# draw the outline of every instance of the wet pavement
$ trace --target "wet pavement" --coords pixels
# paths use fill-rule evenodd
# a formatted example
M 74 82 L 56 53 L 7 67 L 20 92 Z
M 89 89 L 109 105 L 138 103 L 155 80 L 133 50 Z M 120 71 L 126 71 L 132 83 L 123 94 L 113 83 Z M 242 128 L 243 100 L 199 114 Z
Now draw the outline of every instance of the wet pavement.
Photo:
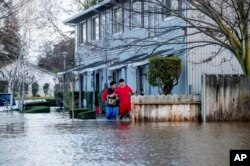
M 21 114 L 17 112 L 0 112 L 0 165 L 7 166 L 86 166 L 90 166 L 101 165 L 105 166 L 138 165 L 147 165 L 151 166 L 155 165 L 192 166 L 207 166 L 213 165 L 217 166 L 229 165 L 229 149 L 250 149 L 250 123 L 209 123 L 205 124 L 191 123 L 132 123 L 128 121 L 121 122 L 117 121 L 107 121 L 101 118 L 94 120 L 78 120 L 72 121 L 67 114 L 52 112 L 48 114 Z

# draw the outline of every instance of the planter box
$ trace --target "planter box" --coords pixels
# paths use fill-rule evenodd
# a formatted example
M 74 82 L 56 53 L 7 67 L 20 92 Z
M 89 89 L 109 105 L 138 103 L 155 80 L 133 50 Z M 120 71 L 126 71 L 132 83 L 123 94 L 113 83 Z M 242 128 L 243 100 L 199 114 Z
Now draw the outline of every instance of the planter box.
M 82 112 L 77 115 L 77 118 L 80 119 L 96 119 L 96 113 L 93 111 L 88 111 L 86 112 Z
M 77 118 L 78 114 L 80 113 L 89 111 L 89 109 L 85 108 L 80 108 L 82 109 L 76 108 L 74 110 L 74 118 Z M 73 118 L 73 112 L 71 111 L 69 111 L 70 118 Z

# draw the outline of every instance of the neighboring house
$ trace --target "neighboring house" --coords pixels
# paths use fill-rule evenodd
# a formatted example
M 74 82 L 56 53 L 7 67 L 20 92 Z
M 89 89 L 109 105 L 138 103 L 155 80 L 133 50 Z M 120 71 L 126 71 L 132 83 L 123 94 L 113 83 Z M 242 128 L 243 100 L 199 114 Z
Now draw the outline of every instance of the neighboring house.
M 162 15 L 162 7 L 158 5 L 149 5 L 146 2 L 133 0 L 126 0 L 119 3 L 113 0 L 104 0 L 65 21 L 66 24 L 75 26 L 75 47 L 75 67 L 58 73 L 58 75 L 63 75 L 73 71 L 77 76 L 76 91 L 101 91 L 105 88 L 105 83 L 109 83 L 112 79 L 117 81 L 121 78 L 124 78 L 128 84 L 140 94 L 143 89 L 143 94 L 158 94 L 158 88 L 150 86 L 147 79 L 148 67 L 148 59 L 152 53 L 158 55 L 166 56 L 171 55 L 177 55 L 182 58 L 182 73 L 179 80 L 179 84 L 171 91 L 175 94 L 200 94 L 201 86 L 201 78 L 202 74 L 223 74 L 242 73 L 239 64 L 235 59 L 227 62 L 227 59 L 222 65 L 221 62 L 226 55 L 231 53 L 225 52 L 218 56 L 208 63 L 200 63 L 201 59 L 210 56 L 210 53 L 214 51 L 214 46 L 189 51 L 184 53 L 178 51 L 186 48 L 187 44 L 170 44 L 166 45 L 148 44 L 151 43 L 160 43 L 187 32 L 184 30 L 177 30 L 168 34 L 161 35 L 161 27 L 177 25 L 187 25 L 181 20 L 171 15 L 171 12 L 165 12 Z M 181 2 L 185 0 L 163 0 L 163 3 L 173 9 L 182 8 L 186 6 Z M 148 36 L 148 40 L 141 42 L 142 46 L 137 43 L 134 43 L 135 39 L 142 39 Z M 177 39 L 184 41 L 191 41 L 194 37 L 186 37 Z M 145 11 L 153 11 L 152 13 Z
M 40 68 L 37 66 L 28 62 L 25 62 L 24 65 L 21 65 L 17 67 L 16 73 L 16 77 L 21 83 L 22 79 L 22 74 L 24 74 L 25 86 L 25 92 L 27 96 L 32 97 L 32 87 L 31 83 L 37 82 L 39 86 L 39 89 L 37 94 L 42 97 L 44 97 L 45 96 L 43 88 L 44 84 L 47 83 L 49 84 L 48 96 L 53 97 L 54 95 L 54 88 L 57 83 L 58 83 L 58 79 L 56 75 L 56 74 L 53 73 L 44 69 Z M 10 79 L 10 72 L 12 72 L 13 73 L 15 68 L 17 65 L 17 63 L 13 63 L 0 69 L 1 74 L 0 76 L 0 80 L 3 81 L 9 81 Z M 8 89 L 8 87 L 4 89 Z

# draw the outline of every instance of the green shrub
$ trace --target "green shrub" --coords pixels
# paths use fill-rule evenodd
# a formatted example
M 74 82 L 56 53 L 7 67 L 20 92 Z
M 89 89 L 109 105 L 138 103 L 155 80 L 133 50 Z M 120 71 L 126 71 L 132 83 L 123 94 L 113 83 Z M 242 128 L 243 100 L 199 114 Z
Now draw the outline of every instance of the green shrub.
M 78 114 L 84 112 L 88 112 L 89 110 L 85 108 L 79 109 L 80 108 L 75 108 L 74 111 L 74 118 L 77 118 Z M 70 119 L 71 118 L 73 117 L 73 114 L 71 110 L 69 110 Z
M 39 89 L 39 84 L 37 82 L 33 82 L 35 83 L 32 83 L 32 93 L 33 97 L 36 97 Z
M 12 109 L 12 111 L 15 111 L 20 112 L 20 109 L 18 108 L 14 108 L 16 109 Z
M 102 111 L 105 111 L 105 103 L 102 102 L 101 97 L 103 92 L 102 92 L 98 94 L 98 98 L 99 106 Z
M 29 107 L 25 108 L 24 113 L 49 113 L 50 111 L 50 107 L 46 106 L 32 106 L 34 107 Z
M 47 100 L 45 101 L 50 103 L 50 106 L 59 106 L 56 99 L 45 99 Z
M 54 95 L 54 97 L 56 101 L 58 106 L 62 107 L 63 105 L 63 93 L 61 92 L 55 92 Z
M 165 95 L 170 94 L 174 86 L 175 86 L 178 84 L 178 80 L 181 73 L 181 59 L 177 57 L 166 57 L 156 56 L 149 59 L 149 83 L 153 86 L 158 86 Z
M 96 119 L 96 113 L 93 111 L 85 111 L 87 112 L 82 112 L 77 115 L 77 118 L 80 119 Z
M 75 102 L 73 101 L 72 101 L 72 97 L 73 93 L 69 91 L 70 92 L 65 92 L 65 96 L 64 94 L 65 100 L 64 98 L 65 104 L 65 108 L 68 109 L 72 109 L 72 102 Z M 75 105 L 74 107 L 76 107 Z
M 93 92 L 92 92 L 86 91 L 88 92 L 83 92 L 81 93 L 82 97 L 82 101 L 84 98 L 86 101 L 86 105 L 87 103 L 86 107 L 91 110 L 93 109 Z M 55 95 L 55 100 L 57 101 L 58 105 L 62 107 L 63 105 L 63 93 L 59 92 L 56 92 Z M 71 107 L 72 105 L 72 92 L 66 92 L 65 95 L 65 101 L 66 105 Z M 74 97 L 75 107 L 79 107 L 79 92 L 74 92 Z M 67 109 L 69 109 L 68 107 Z
M 51 103 L 47 101 L 46 102 L 42 101 L 40 102 L 35 102 L 25 103 L 24 105 L 25 109 L 27 107 L 40 106 L 51 106 Z
M 43 86 L 43 90 L 45 95 L 45 98 L 48 94 L 49 86 L 51 86 L 47 83 L 46 82 Z

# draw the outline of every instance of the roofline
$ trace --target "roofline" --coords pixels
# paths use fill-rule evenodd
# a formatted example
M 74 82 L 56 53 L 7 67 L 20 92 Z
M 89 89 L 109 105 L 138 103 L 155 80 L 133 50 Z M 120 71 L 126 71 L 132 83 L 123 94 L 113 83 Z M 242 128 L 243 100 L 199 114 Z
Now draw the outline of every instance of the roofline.
M 93 12 L 99 8 L 104 6 L 105 5 L 106 5 L 113 2 L 115 0 L 105 0 L 101 2 L 93 6 L 92 6 L 85 10 L 83 10 L 77 14 L 69 18 L 62 22 L 65 24 L 70 25 L 75 25 L 77 21 L 76 20 L 85 15 L 91 13 L 89 12 Z
M 49 74 L 56 77 L 57 75 L 54 73 L 46 69 L 42 68 L 37 65 L 31 63 L 27 61 L 27 65 L 32 66 L 30 67 L 36 68 L 36 69 L 48 74 Z

